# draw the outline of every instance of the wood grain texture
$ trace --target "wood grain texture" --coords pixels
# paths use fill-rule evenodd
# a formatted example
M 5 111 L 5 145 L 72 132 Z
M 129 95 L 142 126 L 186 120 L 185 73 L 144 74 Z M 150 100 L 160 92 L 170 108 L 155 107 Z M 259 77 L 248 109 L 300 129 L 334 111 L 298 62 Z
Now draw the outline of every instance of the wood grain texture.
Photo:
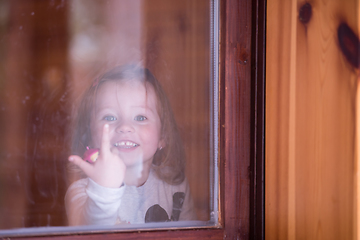
M 287 203 L 288 183 L 287 185 L 288 149 L 287 145 L 288 139 L 288 134 L 289 94 L 288 96 L 289 83 L 288 79 L 290 74 L 289 56 L 290 48 L 290 13 L 291 5 L 290 1 L 283 1 L 282 4 L 276 3 L 268 3 L 267 10 L 268 14 L 267 33 L 267 54 L 266 59 L 267 63 L 266 106 L 266 163 L 265 168 L 266 173 L 265 212 L 265 234 L 266 238 L 275 239 L 287 239 Z M 269 49 L 274 49 L 270 54 Z M 279 119 L 283 119 L 282 123 Z M 279 32 L 281 28 L 281 35 Z
M 223 204 L 225 232 L 225 236 L 231 239 L 249 239 L 249 217 L 250 213 L 249 194 L 250 178 L 249 174 L 250 160 L 250 112 L 251 100 L 250 96 L 251 82 L 251 40 L 251 1 L 245 1 L 227 0 L 222 6 L 224 10 L 225 20 L 224 18 L 225 35 L 221 41 L 224 45 L 224 56 L 225 60 L 224 73 L 224 113 L 221 130 L 224 130 L 224 152 L 220 161 L 225 173 L 220 182 L 221 186 L 224 190 Z
M 268 1 L 267 47 L 266 128 L 266 221 L 265 226 L 267 239 L 352 239 L 354 235 L 354 204 L 355 116 L 356 72 L 341 53 L 337 40 L 337 29 L 341 22 L 346 22 L 356 33 L 358 28 L 358 0 L 341 2 L 335 1 L 309 1 L 313 11 L 309 22 L 305 24 L 299 20 L 299 9 L 307 2 L 303 1 Z

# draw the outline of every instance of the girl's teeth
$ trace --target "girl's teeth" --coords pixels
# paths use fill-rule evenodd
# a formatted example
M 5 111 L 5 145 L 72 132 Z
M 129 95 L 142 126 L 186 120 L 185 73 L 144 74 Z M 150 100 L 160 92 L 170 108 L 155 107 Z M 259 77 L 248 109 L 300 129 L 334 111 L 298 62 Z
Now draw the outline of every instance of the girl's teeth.
M 132 142 L 120 142 L 118 143 L 113 144 L 117 147 L 120 146 L 132 147 L 136 147 L 138 145 Z

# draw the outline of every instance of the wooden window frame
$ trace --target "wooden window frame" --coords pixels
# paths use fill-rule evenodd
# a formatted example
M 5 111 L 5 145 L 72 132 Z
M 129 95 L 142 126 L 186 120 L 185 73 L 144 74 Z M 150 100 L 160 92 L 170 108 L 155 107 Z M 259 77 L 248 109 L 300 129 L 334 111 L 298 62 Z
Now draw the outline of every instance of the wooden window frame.
M 219 67 L 220 73 L 219 89 L 220 93 L 220 130 L 220 162 L 219 166 L 220 178 L 220 227 L 198 228 L 182 230 L 160 230 L 114 233 L 94 233 L 44 236 L 40 239 L 139 239 L 264 239 L 265 232 L 264 225 L 264 180 L 265 174 L 264 170 L 265 124 L 265 86 L 266 0 L 220 0 L 220 63 Z M 31 239 L 39 237 L 15 237 L 12 239 Z

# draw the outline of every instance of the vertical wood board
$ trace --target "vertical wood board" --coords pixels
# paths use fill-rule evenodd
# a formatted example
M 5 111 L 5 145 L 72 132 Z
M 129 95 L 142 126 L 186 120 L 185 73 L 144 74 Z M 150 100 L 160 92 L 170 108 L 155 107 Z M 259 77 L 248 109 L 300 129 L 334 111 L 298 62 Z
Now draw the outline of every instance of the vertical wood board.
M 345 22 L 356 34 L 358 27 L 358 1 L 309 1 L 311 12 L 309 21 L 304 21 L 303 8 L 305 1 L 270 1 L 268 5 L 267 46 L 266 149 L 266 238 L 274 239 L 352 239 L 354 232 L 354 189 L 355 131 L 355 104 L 357 73 L 340 50 L 337 33 L 339 25 Z

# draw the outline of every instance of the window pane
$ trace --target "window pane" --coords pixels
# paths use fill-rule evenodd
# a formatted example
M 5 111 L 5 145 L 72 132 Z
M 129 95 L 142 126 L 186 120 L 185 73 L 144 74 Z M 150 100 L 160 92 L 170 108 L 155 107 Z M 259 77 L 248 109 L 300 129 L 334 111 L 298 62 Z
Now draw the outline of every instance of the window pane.
M 96 0 L 42 1 L 0 0 L 0 133 L 0 235 L 19 233 L 18 229 L 27 234 L 31 232 L 82 231 L 98 229 L 125 228 L 138 228 L 180 226 L 212 226 L 217 224 L 217 192 L 216 185 L 217 133 L 217 65 L 216 47 L 217 25 L 217 1 L 205 0 L 116 0 L 104 1 Z M 81 196 L 71 192 L 66 207 L 64 199 L 69 186 L 80 179 L 83 184 L 76 189 L 82 193 L 98 207 L 100 199 L 91 195 L 106 196 L 106 204 L 78 221 L 70 218 L 82 214 L 84 209 L 90 206 L 73 202 Z M 117 195 L 119 199 L 115 221 L 99 217 L 99 212 L 93 220 L 93 212 L 105 210 L 114 181 L 126 190 Z M 95 163 L 88 163 L 85 172 L 83 167 L 76 166 L 68 161 L 69 156 L 75 154 L 83 158 L 87 147 L 101 152 Z M 104 179 L 107 172 L 99 167 L 108 157 L 112 153 L 114 163 L 123 162 L 125 168 L 116 168 L 116 181 Z M 109 123 L 109 148 L 103 148 L 103 124 Z M 147 221 L 160 223 L 143 225 Z M 24 228 L 36 227 L 30 231 Z M 127 216 L 121 215 L 128 210 Z M 81 224 L 77 227 L 65 227 Z M 155 179 L 152 186 L 150 179 Z M 186 222 L 175 220 L 192 220 Z

